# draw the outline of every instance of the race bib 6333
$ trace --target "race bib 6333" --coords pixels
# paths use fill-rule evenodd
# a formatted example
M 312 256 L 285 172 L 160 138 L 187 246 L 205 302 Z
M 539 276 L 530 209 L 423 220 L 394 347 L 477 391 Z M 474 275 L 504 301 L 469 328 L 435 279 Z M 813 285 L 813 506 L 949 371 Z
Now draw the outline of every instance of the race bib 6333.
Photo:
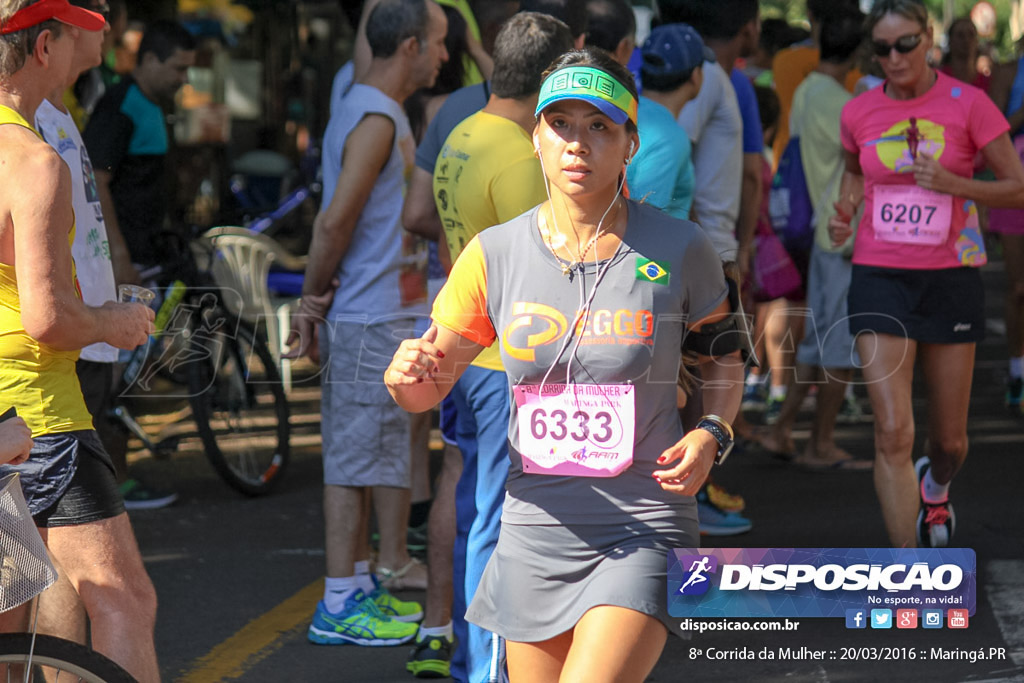
M 513 390 L 518 412 L 519 449 L 522 456 L 524 473 L 596 477 L 615 477 L 632 464 L 635 427 L 635 387 L 631 385 L 555 384 L 543 386 L 543 396 L 539 385 L 518 385 Z

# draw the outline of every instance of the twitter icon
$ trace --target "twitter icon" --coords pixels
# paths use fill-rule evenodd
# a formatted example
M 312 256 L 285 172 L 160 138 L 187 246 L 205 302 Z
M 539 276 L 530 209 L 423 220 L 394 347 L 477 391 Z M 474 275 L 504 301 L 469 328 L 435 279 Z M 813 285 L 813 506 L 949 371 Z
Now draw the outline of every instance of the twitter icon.
M 871 609 L 871 627 L 877 629 L 892 629 L 892 611 L 889 609 Z

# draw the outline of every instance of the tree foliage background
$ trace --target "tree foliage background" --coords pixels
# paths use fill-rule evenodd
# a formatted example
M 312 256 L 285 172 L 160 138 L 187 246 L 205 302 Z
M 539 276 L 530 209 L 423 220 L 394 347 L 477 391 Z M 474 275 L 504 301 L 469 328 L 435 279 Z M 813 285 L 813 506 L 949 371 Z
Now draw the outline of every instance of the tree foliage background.
M 996 10 L 997 20 L 996 36 L 981 39 L 983 44 L 987 42 L 991 43 L 995 55 L 1004 60 L 1013 56 L 1013 38 L 1011 34 L 1010 23 L 1011 15 L 1018 10 L 1019 0 L 988 0 Z M 806 22 L 805 4 L 803 0 L 760 0 L 762 18 L 773 17 L 782 18 L 792 23 Z M 953 11 L 950 16 L 946 16 L 947 0 L 923 0 L 936 22 L 936 31 L 940 33 L 942 26 L 947 26 L 955 18 L 967 15 L 978 0 L 952 0 Z

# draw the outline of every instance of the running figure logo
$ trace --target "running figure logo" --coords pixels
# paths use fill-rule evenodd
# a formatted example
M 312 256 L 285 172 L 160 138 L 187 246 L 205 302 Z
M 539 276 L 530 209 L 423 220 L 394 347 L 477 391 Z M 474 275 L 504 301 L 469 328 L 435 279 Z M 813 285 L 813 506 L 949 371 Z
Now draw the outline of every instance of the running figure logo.
M 714 574 L 717 570 L 718 559 L 714 556 L 706 555 L 692 555 L 678 558 L 680 565 L 686 569 L 687 573 L 678 592 L 683 595 L 702 595 L 707 592 L 711 584 L 708 574 Z

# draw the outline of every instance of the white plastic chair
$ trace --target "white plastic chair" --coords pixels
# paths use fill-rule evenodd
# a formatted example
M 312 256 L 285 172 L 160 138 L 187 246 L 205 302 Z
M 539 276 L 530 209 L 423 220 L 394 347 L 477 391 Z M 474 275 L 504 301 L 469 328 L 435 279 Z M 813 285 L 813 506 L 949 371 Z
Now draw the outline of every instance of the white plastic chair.
M 238 316 L 250 323 L 265 322 L 269 348 L 279 366 L 284 389 L 291 393 L 291 361 L 281 356 L 286 349 L 284 345 L 290 326 L 290 312 L 298 299 L 274 297 L 268 289 L 268 276 L 271 264 L 275 263 L 287 270 L 304 271 L 307 259 L 291 254 L 273 239 L 240 227 L 217 227 L 204 233 L 202 237 L 213 245 L 211 270 L 218 285 L 236 291 L 239 297 L 224 297 L 225 303 Z

